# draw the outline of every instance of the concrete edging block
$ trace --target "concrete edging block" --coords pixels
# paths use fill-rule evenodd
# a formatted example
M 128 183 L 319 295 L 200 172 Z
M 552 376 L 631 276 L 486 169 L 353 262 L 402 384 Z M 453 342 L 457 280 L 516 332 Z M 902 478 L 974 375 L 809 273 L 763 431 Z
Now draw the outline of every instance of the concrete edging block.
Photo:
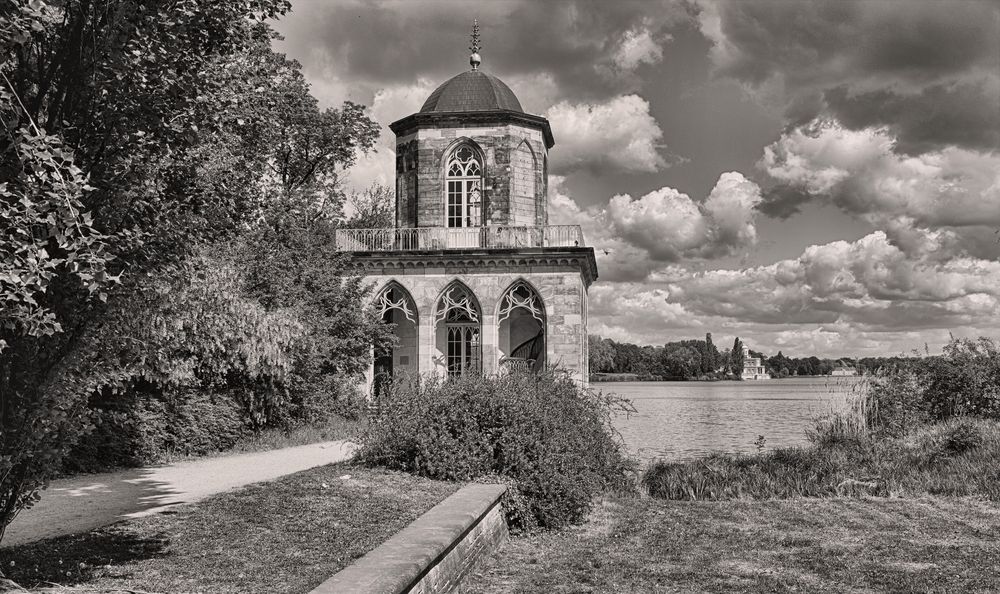
M 452 592 L 480 558 L 494 552 L 508 537 L 507 527 L 500 504 L 500 498 L 506 491 L 506 486 L 494 484 L 470 484 L 460 489 L 383 543 L 312 590 L 310 594 L 387 594 Z

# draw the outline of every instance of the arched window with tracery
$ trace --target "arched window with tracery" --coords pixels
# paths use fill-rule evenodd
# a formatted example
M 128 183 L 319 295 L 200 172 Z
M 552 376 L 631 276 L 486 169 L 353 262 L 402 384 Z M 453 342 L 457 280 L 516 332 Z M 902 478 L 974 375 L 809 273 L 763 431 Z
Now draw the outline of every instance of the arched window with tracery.
M 456 283 L 449 287 L 442 295 L 437 305 L 435 317 L 435 322 L 438 326 L 438 338 L 439 348 L 443 353 L 448 377 L 455 377 L 472 373 L 478 373 L 482 370 L 481 315 L 479 305 L 469 289 L 462 284 Z
M 477 152 L 470 145 L 460 145 L 451 154 L 446 164 L 447 196 L 447 226 L 452 228 L 463 227 L 480 227 L 482 218 L 482 193 L 483 165 Z

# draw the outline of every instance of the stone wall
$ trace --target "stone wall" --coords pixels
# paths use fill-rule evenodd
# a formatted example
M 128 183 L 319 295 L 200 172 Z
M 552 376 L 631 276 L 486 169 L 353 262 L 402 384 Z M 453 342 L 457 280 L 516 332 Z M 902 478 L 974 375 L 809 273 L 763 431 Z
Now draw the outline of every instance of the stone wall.
M 547 222 L 546 149 L 542 131 L 528 126 L 513 124 L 506 124 L 419 130 L 397 138 L 397 180 L 404 179 L 397 183 L 397 227 L 445 227 L 445 159 L 460 142 L 467 142 L 480 152 L 484 161 L 484 216 L 486 225 L 539 225 Z M 528 153 L 528 159 L 517 153 L 519 147 Z
M 483 370 L 487 373 L 498 371 L 500 365 L 498 307 L 504 292 L 520 279 L 527 281 L 539 295 L 544 306 L 546 321 L 546 362 L 568 370 L 578 381 L 586 383 L 588 374 L 586 352 L 587 347 L 586 310 L 586 288 L 579 269 L 568 266 L 560 268 L 515 270 L 478 270 L 412 269 L 400 274 L 369 274 L 365 279 L 375 285 L 375 294 L 389 282 L 395 281 L 409 293 L 417 308 L 418 327 L 417 370 L 420 374 L 429 373 L 444 374 L 447 370 L 436 340 L 435 307 L 441 294 L 452 282 L 462 282 L 480 303 L 482 326 Z
M 443 594 L 460 591 L 462 581 L 482 559 L 495 553 L 508 538 L 508 531 L 500 500 L 507 488 L 503 485 L 469 484 L 444 500 L 394 536 L 312 590 L 310 594 Z

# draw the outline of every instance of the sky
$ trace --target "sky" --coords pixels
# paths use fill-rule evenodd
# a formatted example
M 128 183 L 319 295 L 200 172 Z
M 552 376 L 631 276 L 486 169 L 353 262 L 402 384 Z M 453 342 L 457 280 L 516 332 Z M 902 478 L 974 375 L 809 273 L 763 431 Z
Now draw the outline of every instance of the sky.
M 301 63 L 313 93 L 326 108 L 348 101 L 364 104 L 385 128 L 377 152 L 362 156 L 346 177 L 347 186 L 356 190 L 375 182 L 393 184 L 394 138 L 386 125 L 417 110 L 437 85 L 467 69 L 472 19 L 479 19 L 483 70 L 506 81 L 527 111 L 548 118 L 556 140 L 550 152 L 549 223 L 579 224 L 596 252 L 600 278 L 590 289 L 590 333 L 621 341 L 654 345 L 712 333 L 716 345 L 728 345 L 736 335 L 756 350 L 793 356 L 880 356 L 939 349 L 952 336 L 1000 335 L 1000 2 L 971 0 L 768 1 L 738 0 L 488 0 L 293 0 L 293 10 L 275 25 L 283 37 L 274 47 Z

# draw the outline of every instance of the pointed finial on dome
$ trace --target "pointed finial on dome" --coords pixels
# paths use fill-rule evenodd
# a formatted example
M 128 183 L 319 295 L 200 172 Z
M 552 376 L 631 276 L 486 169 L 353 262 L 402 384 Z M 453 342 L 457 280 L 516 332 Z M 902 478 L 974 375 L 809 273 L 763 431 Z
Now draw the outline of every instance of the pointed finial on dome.
M 474 19 L 474 22 L 471 37 L 471 44 L 469 48 L 471 52 L 470 58 L 470 62 L 473 71 L 476 71 L 481 62 L 481 58 L 478 52 L 481 48 L 478 21 L 478 19 Z

